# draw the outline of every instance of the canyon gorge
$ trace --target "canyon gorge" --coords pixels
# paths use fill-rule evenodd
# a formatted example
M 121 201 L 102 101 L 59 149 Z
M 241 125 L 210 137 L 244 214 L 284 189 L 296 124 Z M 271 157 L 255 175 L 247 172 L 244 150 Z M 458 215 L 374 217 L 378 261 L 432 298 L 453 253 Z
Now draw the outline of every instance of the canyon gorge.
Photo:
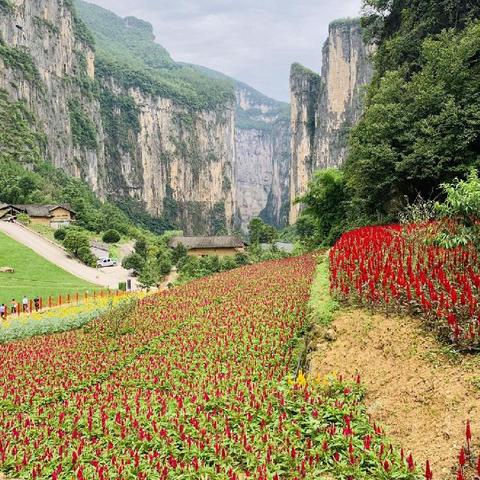
M 0 0 L 0 88 L 10 102 L 20 101 L 31 114 L 35 128 L 44 137 L 44 156 L 56 167 L 85 181 L 99 198 L 112 200 L 119 205 L 133 205 L 188 234 L 216 234 L 228 231 L 245 231 L 251 218 L 259 216 L 278 228 L 294 222 L 299 214 L 294 200 L 303 193 L 314 171 L 327 166 L 339 166 L 345 158 L 347 130 L 361 115 L 361 90 L 371 77 L 372 69 L 368 58 L 370 51 L 363 43 L 358 21 L 335 22 L 331 25 L 328 39 L 323 50 L 323 64 L 321 77 L 297 64 L 291 67 L 291 105 L 271 99 L 245 84 L 205 68 L 175 62 L 155 38 L 151 24 L 134 17 L 122 18 L 100 7 L 80 1 L 73 3 L 68 0 Z M 25 169 L 33 168 L 25 161 Z

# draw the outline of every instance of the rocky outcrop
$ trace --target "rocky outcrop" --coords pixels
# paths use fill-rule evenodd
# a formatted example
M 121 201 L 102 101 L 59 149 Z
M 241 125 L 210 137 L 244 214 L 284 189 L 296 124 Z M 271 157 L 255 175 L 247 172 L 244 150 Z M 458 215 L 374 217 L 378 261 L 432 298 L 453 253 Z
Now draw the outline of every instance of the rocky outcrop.
M 116 165 L 120 181 L 113 179 L 108 185 L 108 191 L 112 193 L 120 187 L 126 189 L 122 193 L 142 202 L 151 214 L 182 226 L 186 234 L 200 233 L 213 234 L 232 229 L 234 216 L 233 180 L 234 146 L 234 104 L 227 105 L 220 111 L 205 111 L 194 113 L 176 104 L 170 99 L 148 97 L 138 90 L 130 91 L 129 96 L 133 98 L 138 109 L 139 130 L 133 155 L 125 151 Z M 112 163 L 110 171 L 116 167 Z
M 144 93 L 138 88 L 126 88 L 112 76 L 96 76 L 95 57 L 88 30 L 75 14 L 70 3 L 60 0 L 10 0 L 1 3 L 0 28 L 0 88 L 6 90 L 11 100 L 24 99 L 45 135 L 47 156 L 55 165 L 70 174 L 84 179 L 100 197 L 122 202 L 132 200 L 143 206 L 150 214 L 184 229 L 186 234 L 197 233 L 211 234 L 233 227 L 235 210 L 233 197 L 234 129 L 235 106 L 232 87 L 232 101 L 223 103 L 222 108 L 191 109 L 173 99 Z M 145 22 L 133 22 L 131 18 L 123 20 L 130 30 L 147 28 Z
M 313 158 L 315 135 L 315 119 L 322 86 L 321 76 L 298 64 L 293 64 L 291 70 L 290 82 L 291 100 L 291 152 L 292 156 L 290 176 L 290 205 L 289 220 L 291 224 L 296 222 L 298 214 L 298 207 L 294 202 L 305 190 L 314 169 Z
M 291 199 L 289 218 L 290 223 L 296 223 L 300 207 L 293 202 L 299 195 L 303 194 L 314 171 L 323 168 L 341 166 L 346 156 L 348 130 L 355 124 L 362 112 L 362 88 L 371 80 L 373 72 L 370 60 L 371 48 L 364 43 L 360 24 L 358 20 L 346 20 L 333 22 L 329 28 L 329 36 L 323 48 L 323 60 L 321 77 L 296 63 L 291 69 L 292 141 Z
M 78 31 L 79 26 L 68 3 L 57 0 L 5 0 L 0 6 L 0 88 L 6 91 L 12 100 L 24 100 L 36 117 L 45 135 L 47 154 L 54 165 L 63 169 L 69 173 L 87 180 L 95 191 L 103 195 L 100 179 L 104 162 L 103 153 L 103 137 L 99 103 L 91 94 L 94 77 L 94 54 L 88 38 L 82 38 Z M 74 112 L 94 136 L 89 147 L 80 147 L 72 127 L 71 118 Z
M 290 130 L 288 105 L 268 98 L 251 88 L 243 84 L 237 83 L 236 90 L 237 103 L 235 137 L 235 160 L 234 173 L 236 208 L 237 208 L 236 227 L 245 231 L 250 220 L 255 217 L 260 217 L 270 224 L 280 227 L 284 226 L 287 221 L 289 193 L 290 148 L 289 144 Z

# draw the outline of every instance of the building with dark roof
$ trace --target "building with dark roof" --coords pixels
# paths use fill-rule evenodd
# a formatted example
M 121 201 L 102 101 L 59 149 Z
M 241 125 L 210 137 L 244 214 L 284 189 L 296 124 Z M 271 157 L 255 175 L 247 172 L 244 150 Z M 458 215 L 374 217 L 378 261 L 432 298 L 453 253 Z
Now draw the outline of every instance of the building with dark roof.
M 175 248 L 181 244 L 187 249 L 188 255 L 195 256 L 203 256 L 212 255 L 221 256 L 234 255 L 238 253 L 244 252 L 246 244 L 238 236 L 211 236 L 207 237 L 203 236 L 193 236 L 189 237 L 181 236 L 175 236 L 170 240 L 169 245 L 171 248 Z
M 47 205 L 33 204 L 0 204 L 0 219 L 4 219 L 8 217 L 15 217 L 20 214 L 27 214 L 33 224 L 40 224 L 56 228 L 68 225 L 75 220 L 76 214 L 70 207 L 68 204 Z

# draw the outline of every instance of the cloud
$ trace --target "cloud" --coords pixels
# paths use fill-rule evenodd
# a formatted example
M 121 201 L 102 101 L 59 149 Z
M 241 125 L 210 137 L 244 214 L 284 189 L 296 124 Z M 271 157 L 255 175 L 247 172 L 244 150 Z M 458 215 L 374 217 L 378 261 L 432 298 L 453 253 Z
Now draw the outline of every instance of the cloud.
M 165 47 L 176 61 L 190 62 L 215 69 L 249 84 L 273 98 L 288 100 L 288 81 L 291 62 L 299 62 L 319 72 L 321 65 L 321 51 L 328 32 L 328 24 L 336 18 L 358 16 L 362 0 L 135 0 L 90 0 L 123 16 L 133 15 L 153 23 L 157 41 Z

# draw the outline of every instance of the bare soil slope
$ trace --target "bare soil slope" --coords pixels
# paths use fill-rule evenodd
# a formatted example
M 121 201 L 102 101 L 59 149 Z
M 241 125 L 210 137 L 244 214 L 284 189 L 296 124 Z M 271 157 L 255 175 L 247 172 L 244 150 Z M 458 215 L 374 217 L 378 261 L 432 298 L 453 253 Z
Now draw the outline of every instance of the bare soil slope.
M 347 312 L 341 311 L 336 317 L 332 327 L 336 330 L 336 340 L 331 342 L 320 342 L 312 357 L 310 370 L 313 375 L 322 375 L 335 371 L 350 376 L 358 372 L 367 390 L 367 402 L 371 415 L 385 426 L 389 436 L 405 448 L 413 451 L 417 462 L 423 463 L 430 458 L 436 480 L 451 478 L 451 469 L 455 465 L 459 450 L 464 443 L 465 422 L 469 418 L 472 422 L 474 437 L 478 441 L 480 433 L 480 360 L 478 356 L 461 356 L 450 352 L 422 329 L 418 320 L 372 315 L 360 309 Z

